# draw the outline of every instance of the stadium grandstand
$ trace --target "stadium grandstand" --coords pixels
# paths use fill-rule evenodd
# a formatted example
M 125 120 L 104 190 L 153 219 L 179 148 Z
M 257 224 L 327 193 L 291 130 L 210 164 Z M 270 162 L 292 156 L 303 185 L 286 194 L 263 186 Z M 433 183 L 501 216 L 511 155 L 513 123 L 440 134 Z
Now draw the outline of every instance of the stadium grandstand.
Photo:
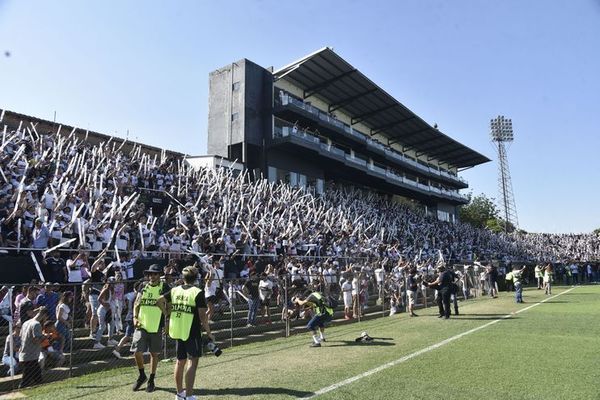
M 321 194 L 327 183 L 345 184 L 412 201 L 418 201 L 427 213 L 447 221 L 455 221 L 457 214 L 456 207 L 469 199 L 458 191 L 469 186 L 458 174 L 460 170 L 488 162 L 488 158 L 449 137 L 430 125 L 329 48 L 323 48 L 275 71 L 271 71 L 245 59 L 233 63 L 210 74 L 208 152 L 240 161 L 250 169 L 259 171 L 271 181 L 283 181 L 294 186 L 311 187 Z

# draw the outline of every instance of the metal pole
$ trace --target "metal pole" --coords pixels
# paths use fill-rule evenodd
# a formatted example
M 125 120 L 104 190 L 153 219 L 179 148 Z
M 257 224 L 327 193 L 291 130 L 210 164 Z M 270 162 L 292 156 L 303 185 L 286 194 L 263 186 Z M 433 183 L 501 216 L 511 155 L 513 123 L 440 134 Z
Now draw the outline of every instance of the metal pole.
M 288 282 L 287 275 L 288 274 L 284 275 L 284 305 L 283 310 L 286 314 L 285 319 L 285 337 L 289 337 L 290 335 L 290 323 L 289 321 L 290 317 L 288 307 L 289 303 L 288 298 L 289 294 L 288 293 Z
M 385 317 L 385 295 L 384 286 L 386 281 L 385 278 L 386 277 L 385 270 L 383 270 L 383 274 L 381 283 L 379 291 L 380 292 L 380 296 L 382 303 L 382 317 Z
M 14 330 L 13 321 L 13 289 L 9 288 L 5 296 L 8 296 L 9 302 L 10 317 L 9 324 L 9 342 L 11 362 L 10 369 L 10 375 L 13 379 L 15 374 L 14 368 L 15 370 L 14 359 L 15 359 L 14 354 L 14 347 L 13 328 Z
M 403 300 L 403 306 L 404 312 L 408 312 L 408 306 L 407 289 L 408 291 L 407 282 L 406 269 L 403 269 L 402 271 L 404 284 L 404 288 L 403 293 L 401 290 L 401 296 Z M 415 296 L 416 298 L 416 294 L 415 292 Z
M 362 301 L 361 297 L 362 287 L 362 270 L 358 275 L 357 300 L 357 310 L 358 316 L 357 314 L 357 319 L 359 323 L 361 322 L 362 310 Z
M 233 347 L 234 340 L 233 339 L 233 325 L 234 311 L 235 313 L 233 301 L 233 296 L 229 296 L 231 297 L 229 302 L 230 306 L 230 347 Z M 234 281 L 230 281 L 232 282 L 229 282 L 229 287 L 232 287 Z M 233 291 L 232 289 L 231 294 L 233 295 Z
M 71 332 L 70 339 L 69 365 L 69 377 L 72 378 L 72 372 L 73 366 L 72 362 L 73 358 L 73 344 L 75 329 L 74 331 L 75 315 L 77 307 L 76 305 L 78 302 L 74 299 L 77 299 L 77 285 L 74 285 L 73 298 L 73 309 L 71 313 L 71 324 L 70 328 Z

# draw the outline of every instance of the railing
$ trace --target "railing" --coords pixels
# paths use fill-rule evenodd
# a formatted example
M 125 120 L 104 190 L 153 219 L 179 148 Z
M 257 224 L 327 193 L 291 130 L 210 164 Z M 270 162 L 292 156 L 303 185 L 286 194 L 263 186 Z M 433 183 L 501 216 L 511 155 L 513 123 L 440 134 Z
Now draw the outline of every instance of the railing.
M 323 111 L 294 97 L 285 91 L 280 91 L 283 93 L 280 97 L 278 102 L 283 105 L 292 105 L 316 115 L 321 120 L 333 125 L 351 135 L 366 141 L 368 146 L 374 147 L 382 151 L 387 155 L 401 161 L 416 167 L 425 172 L 459 181 L 466 184 L 467 182 L 464 178 L 441 169 L 436 168 L 424 165 L 405 156 L 394 149 L 379 142 L 371 138 L 367 135 L 361 132 L 333 117 L 330 114 Z
M 411 179 L 405 178 L 389 169 L 372 164 L 360 158 L 347 153 L 343 150 L 337 147 L 332 143 L 325 143 L 322 139 L 306 130 L 300 130 L 292 126 L 282 126 L 276 125 L 273 132 L 273 138 L 280 138 L 293 136 L 309 143 L 314 144 L 318 144 L 322 150 L 344 159 L 349 162 L 368 169 L 377 173 L 421 190 L 452 197 L 461 200 L 466 200 L 469 198 L 456 192 L 443 189 L 436 188 L 427 184 L 419 183 Z M 401 156 L 405 161 L 420 168 L 430 169 L 411 159 Z M 372 146 L 378 147 L 383 146 L 374 142 L 368 138 Z
M 367 165 L 367 161 L 361 159 L 347 154 L 345 156 L 346 160 L 360 165 L 364 167 L 368 166 Z

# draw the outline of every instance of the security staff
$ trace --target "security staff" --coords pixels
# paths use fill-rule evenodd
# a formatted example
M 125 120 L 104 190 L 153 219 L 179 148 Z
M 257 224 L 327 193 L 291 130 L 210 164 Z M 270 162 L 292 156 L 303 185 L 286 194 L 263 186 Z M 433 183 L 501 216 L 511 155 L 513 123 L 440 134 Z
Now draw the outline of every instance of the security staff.
M 195 400 L 193 389 L 198 362 L 201 352 L 202 344 L 200 323 L 204 329 L 209 340 L 214 340 L 211 332 L 207 315 L 207 307 L 204 291 L 195 285 L 198 278 L 198 269 L 194 266 L 185 267 L 182 273 L 184 284 L 173 288 L 159 300 L 159 307 L 167 312 L 167 303 L 171 304 L 168 328 L 169 336 L 176 341 L 177 360 L 174 373 L 178 399 Z M 183 384 L 184 372 L 185 370 L 185 390 Z
M 430 283 L 424 282 L 425 286 L 436 286 L 438 291 L 438 299 L 437 299 L 439 310 L 439 318 L 449 319 L 450 315 L 450 304 L 451 296 L 452 275 L 446 269 L 443 265 L 437 267 L 439 275 L 435 281 Z
M 324 296 L 319 292 L 312 292 L 308 291 L 304 293 L 304 299 L 294 298 L 293 302 L 299 306 L 309 307 L 313 310 L 314 314 L 306 327 L 312 332 L 313 343 L 309 346 L 314 347 L 321 347 L 321 343 L 326 341 L 324 333 L 325 324 L 331 321 L 334 313 L 333 308 L 329 306 L 328 302 Z M 319 331 L 319 335 L 317 335 L 317 330 Z
M 139 390 L 145 381 L 149 380 L 145 392 L 153 392 L 155 388 L 154 380 L 158 363 L 158 359 L 162 345 L 162 335 L 160 331 L 162 327 L 163 318 L 161 309 L 157 306 L 158 299 L 169 289 L 160 279 L 162 268 L 156 264 L 152 264 L 144 273 L 148 280 L 144 287 L 138 294 L 134 304 L 134 310 L 133 321 L 135 329 L 132 341 L 131 350 L 134 354 L 135 361 L 139 372 L 138 378 L 134 384 L 133 389 L 135 391 Z M 144 365 L 143 352 L 149 351 L 151 355 L 151 373 L 149 379 L 147 377 L 144 370 Z

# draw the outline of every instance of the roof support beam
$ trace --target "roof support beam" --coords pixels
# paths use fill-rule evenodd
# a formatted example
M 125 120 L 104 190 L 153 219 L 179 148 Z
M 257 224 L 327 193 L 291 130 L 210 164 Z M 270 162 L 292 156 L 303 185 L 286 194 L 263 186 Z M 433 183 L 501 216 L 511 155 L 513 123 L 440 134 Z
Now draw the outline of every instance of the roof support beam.
M 442 151 L 444 150 L 439 150 L 431 153 L 430 156 L 445 155 L 453 154 L 459 152 L 463 152 L 466 150 L 463 148 L 458 148 L 456 149 L 448 152 Z
M 396 103 L 375 110 L 367 113 L 362 114 L 351 119 L 351 125 L 354 125 L 363 121 L 368 118 L 387 110 L 398 106 L 400 104 Z
M 329 111 L 330 113 L 335 111 L 350 104 L 358 99 L 367 95 L 375 92 L 379 90 L 377 89 L 370 89 L 372 90 L 365 91 L 356 95 L 348 97 L 336 103 L 331 104 L 329 107 Z
M 433 155 L 435 159 L 436 152 L 432 153 L 429 153 L 429 151 L 438 147 L 442 146 L 444 146 L 439 143 L 435 143 L 431 145 L 419 148 L 419 152 L 422 154 L 428 154 L 428 158 L 432 157 Z M 430 139 L 427 141 L 421 141 L 419 142 L 413 143 L 407 146 L 408 147 L 414 148 L 419 145 L 431 141 L 435 142 L 436 139 Z
M 413 115 L 413 116 L 400 120 L 394 122 L 386 125 L 376 127 L 376 128 L 371 129 L 371 136 L 375 136 L 374 135 L 387 130 L 389 129 L 397 126 L 408 121 L 416 118 L 416 115 Z
M 426 127 L 428 128 L 421 129 L 410 133 L 410 134 L 402 136 L 396 138 L 391 140 L 388 140 L 388 143 L 391 144 L 397 143 L 405 139 L 423 132 L 430 130 L 432 128 Z M 412 145 L 406 145 L 405 148 L 410 149 L 408 148 L 413 148 Z
M 306 99 L 316 94 L 320 91 L 328 87 L 338 81 L 358 71 L 356 69 L 352 69 L 333 78 L 327 80 L 317 85 L 315 85 L 304 90 L 303 94 L 303 98 Z

